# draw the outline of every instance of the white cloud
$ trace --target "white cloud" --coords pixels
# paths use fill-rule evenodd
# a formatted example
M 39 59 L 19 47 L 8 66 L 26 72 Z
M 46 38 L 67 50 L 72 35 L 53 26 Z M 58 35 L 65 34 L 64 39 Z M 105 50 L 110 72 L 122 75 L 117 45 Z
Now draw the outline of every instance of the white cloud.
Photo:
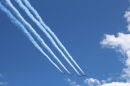
M 130 84 L 130 67 L 126 68 L 123 69 L 124 74 L 122 74 L 122 78 L 126 79 L 128 83 L 129 82 Z
M 103 46 L 111 48 L 122 51 L 123 53 L 128 51 L 129 49 L 130 51 L 130 34 L 118 33 L 118 36 L 116 37 L 113 35 L 111 35 L 105 34 L 105 38 L 101 43 Z
M 130 83 L 118 82 L 113 82 L 111 83 L 106 83 L 100 86 L 130 86 Z
M 88 85 L 86 86 L 130 86 L 130 83 L 128 82 L 112 82 L 108 83 L 107 80 L 101 80 L 101 82 L 97 79 L 91 78 L 89 78 L 85 80 L 84 83 Z
M 127 78 L 128 82 L 130 79 L 129 80 L 130 76 L 130 34 L 118 33 L 118 36 L 116 37 L 113 35 L 105 35 L 105 38 L 101 43 L 103 46 L 111 48 L 121 52 L 122 53 L 124 53 L 127 57 L 125 61 L 126 68 L 123 69 L 123 72 L 126 73 L 122 76 L 127 76 L 123 78 Z
M 106 82 L 106 80 L 101 80 L 101 81 L 104 85 Z
M 72 86 L 82 86 L 76 83 L 77 82 L 70 80 L 72 79 L 67 78 L 69 79 L 66 79 L 67 83 L 68 83 Z
M 85 83 L 89 86 L 100 86 L 100 84 L 101 84 L 99 80 L 92 78 L 88 78 L 90 79 L 87 79 L 83 82 Z
M 126 11 L 125 15 L 123 16 L 127 19 L 128 25 L 127 28 L 128 26 L 128 31 L 130 31 L 130 11 Z
M 110 81 L 112 81 L 112 79 L 114 78 L 111 77 L 107 78 L 108 83 Z
M 130 66 L 130 50 L 126 52 L 128 59 L 126 61 L 126 65 Z M 130 40 L 130 39 L 129 38 L 129 40 Z M 130 45 L 129 44 L 129 46 L 130 46 Z
M 102 40 L 104 41 L 99 42 L 105 47 L 106 47 L 114 49 L 117 51 L 122 52 L 120 53 L 125 54 L 126 58 L 124 63 L 126 63 L 123 65 L 127 66 L 122 70 L 123 72 L 123 73 L 121 77 L 123 79 L 127 81 L 125 82 L 114 82 L 102 84 L 101 86 L 130 86 L 130 34 L 121 33 L 119 32 L 117 36 L 117 38 L 115 35 L 111 35 L 105 34 L 105 39 Z M 130 11 L 126 11 L 125 15 L 123 16 L 127 19 L 128 25 L 128 31 L 130 31 Z

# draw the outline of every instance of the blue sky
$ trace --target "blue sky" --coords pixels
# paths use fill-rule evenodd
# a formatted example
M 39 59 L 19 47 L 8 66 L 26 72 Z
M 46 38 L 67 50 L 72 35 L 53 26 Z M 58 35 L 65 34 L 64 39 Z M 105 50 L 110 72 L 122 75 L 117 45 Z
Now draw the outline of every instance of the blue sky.
M 0 53 L 0 86 L 32 86 L 44 86 L 42 85 L 51 86 L 110 86 L 114 86 L 115 83 L 118 86 L 129 86 L 130 82 L 130 50 L 130 33 L 129 35 L 130 27 L 130 14 L 128 9 L 130 4 L 128 0 L 100 0 L 100 2 L 96 0 L 70 0 L 38 0 L 37 2 L 34 0 L 29 0 L 32 5 L 37 11 L 44 21 L 51 29 L 57 36 L 81 68 L 88 76 L 78 77 L 78 75 L 72 68 L 55 48 L 47 37 L 39 28 L 26 14 L 19 6 L 14 0 L 10 0 L 13 4 L 19 11 L 22 16 L 27 20 L 43 39 L 45 42 L 51 49 L 61 61 L 65 66 L 74 76 L 69 76 L 68 74 L 62 75 L 60 71 L 55 68 L 48 60 L 47 58 L 38 51 L 26 36 L 20 29 L 19 27 L 14 24 L 6 14 L 1 9 L 0 14 Z M 44 47 L 43 48 L 38 40 L 37 41 L 38 43 L 50 58 L 65 72 L 66 72 Z M 1 0 L 2 4 L 6 7 L 5 3 Z M 34 39 L 37 38 L 33 35 Z M 7 7 L 12 13 L 12 11 Z M 78 69 L 77 70 L 81 73 Z

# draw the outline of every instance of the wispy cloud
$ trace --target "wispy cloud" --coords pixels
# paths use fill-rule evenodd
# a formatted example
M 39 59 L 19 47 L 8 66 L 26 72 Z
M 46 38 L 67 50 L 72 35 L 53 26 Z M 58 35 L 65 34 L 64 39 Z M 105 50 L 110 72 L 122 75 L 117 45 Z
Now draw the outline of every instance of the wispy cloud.
M 110 48 L 115 49 L 121 52 L 122 53 L 128 53 L 126 52 L 130 50 L 130 45 L 129 47 L 130 43 L 130 39 L 129 41 L 130 35 L 130 34 L 126 34 L 122 33 L 119 32 L 117 35 L 117 37 L 114 35 L 105 34 L 105 39 L 103 39 L 102 43 L 101 41 L 102 46 L 104 46 Z
M 67 78 L 69 79 L 66 79 L 67 83 L 71 84 L 69 85 L 72 86 L 83 86 L 76 83 L 77 82 L 70 80 L 72 79 Z
M 0 86 L 7 86 L 7 82 L 0 81 Z M 4 77 L 0 72 L 0 77 L 3 78 Z
M 118 33 L 117 38 L 115 35 L 111 35 L 105 34 L 105 40 L 104 38 L 102 42 L 101 40 L 101 45 L 105 47 L 114 49 L 114 50 L 123 53 L 121 54 L 125 54 L 126 58 L 125 56 L 126 59 L 124 63 L 126 63 L 123 65 L 127 66 L 122 70 L 123 72 L 122 76 L 121 74 L 121 79 L 126 80 L 126 82 L 111 82 L 112 80 L 112 78 L 108 78 L 105 80 L 101 80 L 101 81 L 97 79 L 91 78 L 85 80 L 84 83 L 85 83 L 89 86 L 130 86 L 130 34 Z
M 101 84 L 99 80 L 92 78 L 88 78 L 90 79 L 87 79 L 83 82 L 85 83 L 89 86 L 100 86 L 100 84 Z
M 127 17 L 128 27 L 128 31 L 130 31 L 130 10 L 126 11 L 126 12 L 124 16 L 126 19 Z
M 102 46 L 113 49 L 119 52 L 120 52 L 126 56 L 125 59 L 124 64 L 126 67 L 122 70 L 123 72 L 122 76 L 121 74 L 121 79 L 126 80 L 126 82 L 111 82 L 100 85 L 103 86 L 130 86 L 130 34 L 127 34 L 119 32 L 117 35 L 118 36 L 113 35 L 105 34 L 105 39 L 104 37 L 103 41 L 100 42 Z M 124 16 L 125 17 L 127 22 L 128 22 L 128 31 L 130 31 L 130 12 L 129 10 L 127 11 L 126 12 Z
M 0 77 L 4 75 L 0 74 Z
M 94 79 L 94 78 L 89 78 L 85 80 L 84 83 L 87 84 L 87 86 L 130 86 L 130 83 L 129 82 L 110 82 L 108 83 L 108 81 L 107 80 L 102 80 L 101 81 L 97 79 Z M 86 85 L 85 86 L 86 86 Z
M 0 86 L 7 86 L 7 82 L 0 82 Z
M 123 64 L 127 67 L 123 69 L 124 74 L 122 76 L 123 80 L 125 78 L 129 83 L 130 81 L 130 34 L 118 33 L 117 37 L 113 35 L 109 35 L 107 34 L 106 33 L 105 38 L 101 43 L 103 46 L 114 49 L 117 51 L 121 52 L 121 53 L 126 55 L 126 59 L 124 63 L 126 64 Z M 125 14 L 125 15 L 126 16 L 128 13 Z M 128 20 L 130 17 L 128 18 L 126 19 Z
M 108 82 L 112 81 L 113 77 L 109 77 L 108 79 L 107 77 L 107 82 Z
M 118 82 L 113 82 L 111 83 L 106 83 L 100 86 L 130 86 L 130 83 Z

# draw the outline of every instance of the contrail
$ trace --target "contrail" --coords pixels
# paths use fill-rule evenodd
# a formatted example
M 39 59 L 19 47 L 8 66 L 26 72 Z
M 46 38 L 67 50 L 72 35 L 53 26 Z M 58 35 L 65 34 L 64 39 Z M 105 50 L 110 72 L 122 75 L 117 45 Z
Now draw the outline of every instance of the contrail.
M 5 0 L 8 6 L 12 9 L 15 14 L 21 21 L 33 34 L 33 36 L 34 34 L 41 43 L 48 51 L 49 53 L 50 51 L 50 53 L 59 63 L 66 71 L 70 74 L 70 73 L 66 68 L 57 57 L 47 45 L 44 41 L 40 36 L 39 34 L 38 36 L 38 34 L 27 21 L 23 18 L 19 12 L 13 5 L 10 1 L 11 0 Z
M 71 63 L 68 59 L 60 49 L 50 35 L 49 33 L 48 35 L 48 33 L 44 28 L 34 17 L 26 7 L 27 6 L 24 6 L 21 0 L 15 0 L 18 4 L 26 13 L 33 21 L 34 22 L 36 23 L 39 28 L 43 31 L 44 31 L 44 32 L 46 35 L 50 40 L 54 46 L 61 54 L 70 65 L 76 72 L 76 73 L 80 75 L 78 71 L 76 69 Z
M 33 7 L 28 0 L 23 0 L 23 1 L 25 4 L 29 9 L 30 10 L 32 11 L 38 20 L 42 25 L 44 28 L 45 26 L 45 28 L 54 38 L 59 45 L 64 51 L 68 56 L 74 63 L 79 69 L 84 75 L 85 73 L 83 71 L 76 62 L 73 58 L 69 53 L 62 43 L 60 41 L 56 35 L 55 36 L 54 32 L 52 32 L 50 28 L 44 23 L 42 19 L 38 13 Z
M 44 55 L 46 56 L 44 57 L 48 57 L 47 58 L 59 71 L 63 73 L 61 69 L 52 61 L 49 57 L 42 49 L 37 43 L 31 35 L 21 23 L 20 21 L 16 19 L 8 9 L 1 4 L 1 1 L 0 3 L 0 9 L 7 14 L 7 15 L 13 22 L 14 23 L 19 27 L 20 27 L 20 28 L 28 38 L 39 51 Z

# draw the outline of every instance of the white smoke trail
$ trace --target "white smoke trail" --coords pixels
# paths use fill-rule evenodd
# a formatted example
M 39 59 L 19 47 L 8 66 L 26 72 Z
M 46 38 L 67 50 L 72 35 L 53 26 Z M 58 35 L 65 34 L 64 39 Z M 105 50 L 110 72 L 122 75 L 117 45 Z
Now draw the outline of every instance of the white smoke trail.
M 28 0 L 23 0 L 23 1 L 28 8 L 28 9 L 32 11 L 38 20 L 42 25 L 44 28 L 45 26 L 45 28 L 54 38 L 59 45 L 64 51 L 68 56 L 74 63 L 79 69 L 84 75 L 85 73 L 83 71 L 76 62 L 73 58 L 69 53 L 62 43 L 60 41 L 56 35 L 55 36 L 54 32 L 52 32 L 50 28 L 44 23 L 42 19 L 38 13 L 33 7 Z
M 50 35 L 49 33 L 48 35 L 48 33 L 44 28 L 34 17 L 27 8 L 28 7 L 24 6 L 21 0 L 15 0 L 18 4 L 26 13 L 33 21 L 34 22 L 36 23 L 39 28 L 43 31 L 50 40 L 54 46 L 61 54 L 70 65 L 76 72 L 76 73 L 80 75 L 78 71 L 76 69 L 71 63 L 68 59 L 60 49 Z
M 33 36 L 34 34 L 41 43 L 48 51 L 49 53 L 50 51 L 50 53 L 59 63 L 68 73 L 70 73 L 66 68 L 57 57 L 52 51 L 46 44 L 42 38 L 41 38 L 39 34 L 38 36 L 38 34 L 28 22 L 23 18 L 19 12 L 13 5 L 10 1 L 11 0 L 5 0 L 7 5 L 11 8 L 9 9 L 12 9 L 15 14 L 26 27 L 33 33 Z
M 1 4 L 1 1 L 0 3 L 0 9 L 7 14 L 7 15 L 13 22 L 14 23 L 19 27 L 20 27 L 20 28 L 28 38 L 39 51 L 44 55 L 46 56 L 44 57 L 48 57 L 47 58 L 59 71 L 63 73 L 61 69 L 52 61 L 49 57 L 42 49 L 37 43 L 31 35 L 21 23 L 20 21 L 16 19 L 8 9 Z

